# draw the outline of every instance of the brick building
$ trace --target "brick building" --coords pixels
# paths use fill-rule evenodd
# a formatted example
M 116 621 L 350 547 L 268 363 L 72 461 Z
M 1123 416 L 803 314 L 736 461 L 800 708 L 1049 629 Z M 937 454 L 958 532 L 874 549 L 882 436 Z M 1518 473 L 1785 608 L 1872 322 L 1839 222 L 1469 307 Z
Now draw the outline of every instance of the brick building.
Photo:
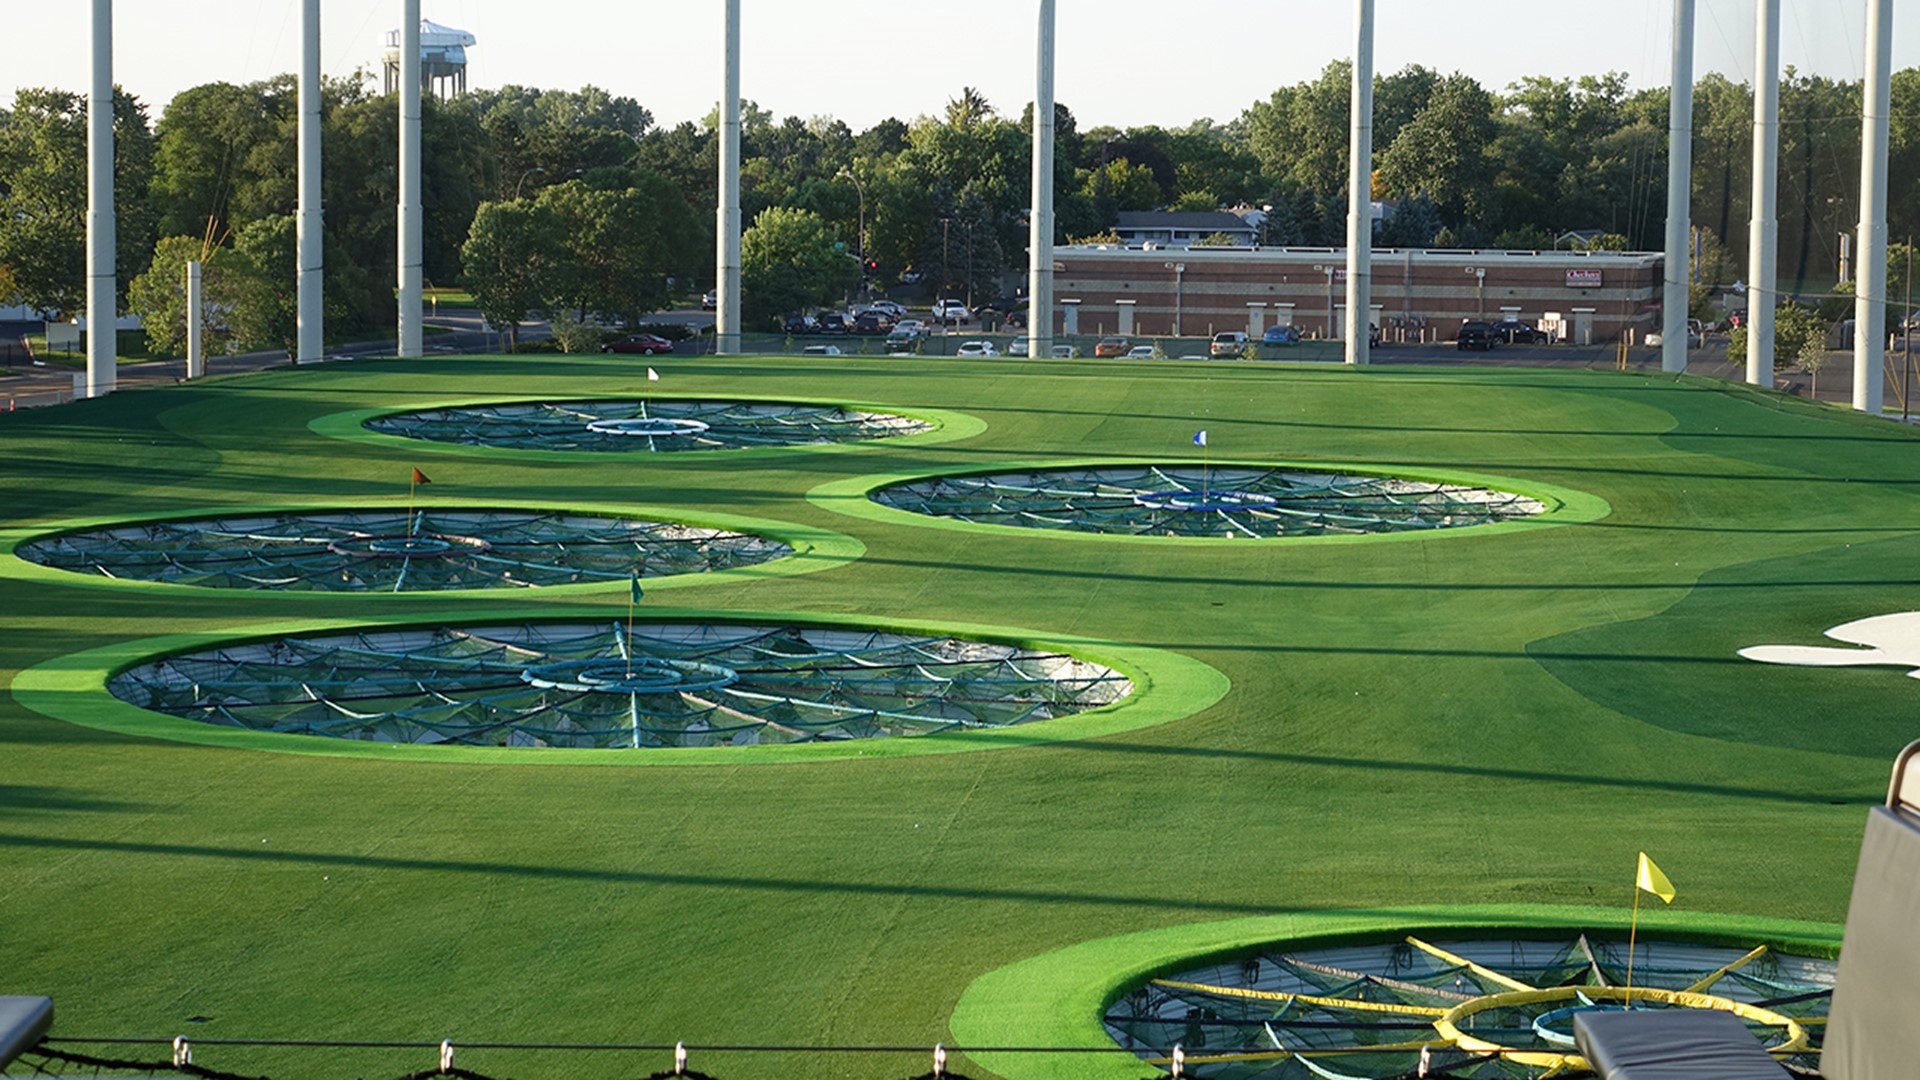
M 1196 248 L 1172 250 L 1156 246 L 1080 245 L 1055 250 L 1056 331 L 1066 335 L 1197 336 L 1242 329 L 1257 338 L 1268 326 L 1290 322 L 1312 337 L 1337 338 L 1344 317 L 1345 251 L 1337 248 Z M 1372 317 L 1388 341 L 1449 341 L 1462 320 L 1513 316 L 1537 323 L 1561 340 L 1582 344 L 1612 341 L 1630 329 L 1637 338 L 1660 327 L 1663 255 L 1655 253 L 1376 249 L 1373 258 Z

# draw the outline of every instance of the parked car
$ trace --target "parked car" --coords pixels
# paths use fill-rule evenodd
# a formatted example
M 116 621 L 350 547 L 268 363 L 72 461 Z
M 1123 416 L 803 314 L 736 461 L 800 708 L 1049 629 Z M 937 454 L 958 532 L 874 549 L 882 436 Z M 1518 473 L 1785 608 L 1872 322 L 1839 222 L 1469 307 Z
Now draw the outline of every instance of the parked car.
M 884 343 L 890 353 L 896 352 L 910 354 L 921 336 L 897 328 L 889 334 Z
M 1509 318 L 1493 323 L 1490 328 L 1503 344 L 1548 344 L 1552 338 L 1547 333 L 1538 329 L 1534 324 L 1522 320 Z
M 1236 358 L 1244 355 L 1249 344 L 1249 338 L 1246 333 L 1237 331 L 1215 333 L 1209 347 L 1209 356 L 1213 358 Z
M 856 316 L 852 326 L 852 333 L 864 335 L 876 335 L 888 333 L 893 329 L 893 320 L 887 313 L 876 310 L 866 310 Z
M 904 319 L 908 312 L 906 306 L 891 300 L 877 300 L 867 305 L 867 309 L 882 312 L 889 316 L 893 321 L 898 322 Z
M 1301 335 L 1297 327 L 1287 324 L 1279 324 L 1266 329 L 1262 337 L 1263 344 L 1280 345 L 1289 345 L 1298 344 L 1301 340 Z
M 932 310 L 932 316 L 934 321 L 946 324 L 954 324 L 967 321 L 970 316 L 964 301 L 956 299 L 935 300 Z
M 843 355 L 841 350 L 836 345 L 820 344 L 805 346 L 802 351 L 802 356 L 838 356 Z
M 1051 356 L 1055 359 L 1075 359 L 1081 356 L 1079 348 L 1073 345 L 1054 345 L 1051 350 Z
M 1125 355 L 1125 359 L 1154 359 L 1154 347 L 1149 345 L 1132 346 Z
M 1116 358 L 1124 356 L 1131 346 L 1130 342 L 1126 337 L 1104 337 L 1095 345 L 1094 354 L 1095 358 Z
M 1459 350 L 1477 349 L 1483 351 L 1491 351 L 1499 339 L 1490 324 L 1480 321 L 1467 321 L 1462 323 L 1456 338 L 1456 345 Z
M 784 332 L 788 334 L 811 334 L 817 332 L 818 326 L 815 320 L 811 315 L 789 315 L 783 322 Z
M 987 341 L 969 341 L 961 344 L 955 356 L 972 358 L 983 357 L 996 357 L 998 353 L 993 344 Z
M 672 353 L 674 348 L 673 343 L 663 338 L 650 334 L 635 334 L 612 340 L 602 345 L 601 352 L 606 353 L 654 355 Z
M 849 324 L 842 314 L 835 312 L 820 314 L 817 319 L 817 332 L 823 334 L 845 334 L 849 332 Z
M 1010 357 L 1027 357 L 1029 353 L 1029 342 L 1026 337 L 1016 338 L 1010 343 L 1006 355 Z
M 1370 348 L 1379 347 L 1382 343 L 1383 339 L 1381 329 L 1379 325 L 1370 323 L 1368 335 Z
M 929 329 L 923 320 L 903 319 L 896 323 L 893 332 L 897 334 L 907 334 L 913 337 L 920 338 L 928 337 Z
M 700 302 L 700 306 L 702 310 L 715 310 L 717 307 L 717 291 L 713 290 L 709 290 L 702 295 Z

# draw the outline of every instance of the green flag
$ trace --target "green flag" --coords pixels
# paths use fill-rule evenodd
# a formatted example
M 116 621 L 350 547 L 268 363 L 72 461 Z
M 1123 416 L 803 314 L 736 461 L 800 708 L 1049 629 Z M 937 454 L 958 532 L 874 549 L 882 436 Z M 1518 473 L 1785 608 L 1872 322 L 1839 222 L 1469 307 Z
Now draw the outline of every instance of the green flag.
M 637 605 L 642 601 L 643 595 L 643 591 L 637 571 L 631 576 L 630 583 L 630 599 L 632 604 Z

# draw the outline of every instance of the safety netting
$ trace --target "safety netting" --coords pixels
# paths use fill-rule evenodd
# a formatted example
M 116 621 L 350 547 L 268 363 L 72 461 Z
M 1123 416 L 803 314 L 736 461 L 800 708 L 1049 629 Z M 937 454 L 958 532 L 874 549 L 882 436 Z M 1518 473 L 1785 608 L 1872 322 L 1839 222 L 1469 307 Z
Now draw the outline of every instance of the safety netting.
M 877 489 L 870 497 L 883 505 L 909 512 L 984 524 L 1134 536 L 1269 538 L 1419 532 L 1523 519 L 1548 509 L 1540 500 L 1520 494 L 1459 484 L 1383 476 L 1318 472 L 1284 468 L 1206 467 L 1186 464 L 1126 466 L 932 477 Z
M 619 748 L 740 746 L 924 735 L 940 732 L 1007 728 L 1114 704 L 1132 690 L 1124 674 L 1062 652 L 953 637 L 830 627 L 614 620 L 610 622 L 384 630 L 276 639 L 166 657 L 125 671 L 109 680 L 110 692 L 133 705 L 212 724 L 353 740 L 516 747 Z
M 934 424 L 917 418 L 822 404 L 670 400 L 611 400 L 595 401 L 528 402 L 448 408 L 386 415 L 367 420 L 363 426 L 376 433 L 462 445 L 562 451 L 648 453 L 819 445 L 852 442 L 923 433 L 933 430 Z
M 1630 993 L 1628 943 L 1582 935 L 1554 940 L 1491 940 L 1434 943 L 1411 937 L 1391 943 L 1266 952 L 1149 981 L 1111 1005 L 1104 1021 L 1113 1038 L 1150 1063 L 1167 1067 L 1178 1053 L 1185 1075 L 1220 1080 L 1352 1080 L 1422 1075 L 1470 1078 L 1539 1078 L 1575 1067 L 1574 1017 L 1585 1010 L 1641 1008 L 1716 1008 L 1738 1015 L 1780 1061 L 1813 1067 L 1834 985 L 1835 963 L 1758 946 L 1751 949 L 1640 941 L 1633 949 Z
M 547 586 L 690 574 L 758 564 L 790 555 L 794 549 L 781 541 L 737 532 L 671 522 L 560 513 L 489 510 L 396 509 L 284 513 L 137 523 L 53 535 L 24 544 L 15 552 L 24 560 L 60 569 L 110 578 L 228 588 L 336 592 L 389 592 Z

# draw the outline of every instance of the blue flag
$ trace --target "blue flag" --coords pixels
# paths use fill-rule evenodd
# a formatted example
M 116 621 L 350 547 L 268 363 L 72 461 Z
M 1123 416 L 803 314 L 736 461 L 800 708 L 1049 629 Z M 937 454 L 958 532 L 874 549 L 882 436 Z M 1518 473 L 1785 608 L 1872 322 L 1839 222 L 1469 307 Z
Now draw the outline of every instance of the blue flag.
M 1207 429 L 1202 429 L 1193 436 L 1193 443 L 1198 446 L 1205 447 L 1208 445 L 1207 434 Z
M 631 603 L 637 605 L 642 601 L 643 595 L 643 591 L 640 582 L 640 576 L 635 572 L 630 579 L 630 595 Z

